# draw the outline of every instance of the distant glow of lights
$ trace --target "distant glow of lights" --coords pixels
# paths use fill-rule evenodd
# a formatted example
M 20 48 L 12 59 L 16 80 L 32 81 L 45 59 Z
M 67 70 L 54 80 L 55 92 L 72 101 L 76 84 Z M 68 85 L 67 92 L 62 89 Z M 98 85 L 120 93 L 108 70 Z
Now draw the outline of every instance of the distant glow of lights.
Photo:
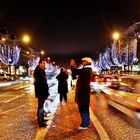
M 137 100 L 137 102 L 140 102 L 140 97 L 138 97 Z
M 90 84 L 92 88 L 92 89 L 97 90 L 95 89 L 99 89 L 99 90 L 107 88 L 107 85 L 105 84 L 100 84 L 96 82 L 91 82 Z
M 36 58 L 28 60 L 28 64 L 31 70 L 34 70 L 38 64 L 38 63 L 40 59 L 40 57 L 36 57 Z
M 3 36 L 1 40 L 3 41 L 7 41 L 6 40 Z
M 26 54 L 30 54 L 29 50 L 28 52 L 27 50 Z
M 41 51 L 40 54 L 43 55 L 44 55 L 44 51 Z

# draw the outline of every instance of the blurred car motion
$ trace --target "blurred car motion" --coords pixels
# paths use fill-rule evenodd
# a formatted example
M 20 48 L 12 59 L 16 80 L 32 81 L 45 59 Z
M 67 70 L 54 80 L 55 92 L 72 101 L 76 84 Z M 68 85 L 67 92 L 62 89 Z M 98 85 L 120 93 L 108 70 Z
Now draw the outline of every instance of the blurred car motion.
M 126 75 L 124 76 L 120 76 L 118 79 L 118 83 L 115 89 L 111 88 L 110 87 L 102 90 L 103 92 L 106 96 L 108 100 L 108 104 L 109 104 L 122 112 L 126 115 L 130 117 L 133 120 L 129 121 L 132 123 L 132 121 L 135 125 L 136 126 L 140 127 L 140 76 L 138 75 Z
M 128 75 L 122 76 L 106 75 L 95 75 L 92 80 L 91 85 L 91 90 L 94 91 L 98 91 L 107 88 L 109 88 L 122 91 L 136 93 L 140 94 L 140 75 Z
M 117 76 L 109 75 L 105 76 L 104 77 L 104 81 L 106 84 L 108 88 L 118 89 L 119 85 L 119 81 Z
M 102 89 L 108 88 L 107 87 L 107 86 L 104 80 L 104 79 L 103 75 L 94 75 L 92 79 L 91 86 L 91 93 L 96 93 L 94 94 L 98 93 L 96 94 L 102 93 Z
M 122 90 L 123 91 L 135 93 L 140 94 L 140 75 L 126 75 L 128 76 L 123 76 L 119 78 L 120 83 L 119 81 L 119 83 L 118 90 Z

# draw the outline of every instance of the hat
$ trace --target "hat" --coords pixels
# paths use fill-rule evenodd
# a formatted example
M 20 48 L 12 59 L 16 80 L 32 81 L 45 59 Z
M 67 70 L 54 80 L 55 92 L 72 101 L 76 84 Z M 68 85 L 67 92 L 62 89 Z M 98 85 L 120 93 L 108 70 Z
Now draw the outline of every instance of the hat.
M 92 59 L 89 57 L 86 57 L 82 58 L 82 61 L 87 61 L 88 63 L 92 63 Z

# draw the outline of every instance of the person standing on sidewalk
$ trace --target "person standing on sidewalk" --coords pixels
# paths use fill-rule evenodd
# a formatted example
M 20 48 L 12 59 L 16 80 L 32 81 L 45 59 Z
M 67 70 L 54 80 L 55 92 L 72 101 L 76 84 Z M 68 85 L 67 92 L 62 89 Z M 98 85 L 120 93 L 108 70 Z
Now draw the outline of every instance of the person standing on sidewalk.
M 46 126 L 44 118 L 44 108 L 43 110 L 44 103 L 48 96 L 49 96 L 49 91 L 48 93 L 49 88 L 47 82 L 46 74 L 45 71 L 46 65 L 46 61 L 43 59 L 42 58 L 39 62 L 39 63 L 34 72 L 34 79 L 35 93 L 35 97 L 38 98 L 38 103 L 37 118 L 39 126 L 40 127 L 44 127 Z
M 70 60 L 70 65 L 73 77 L 78 76 L 76 87 L 76 91 L 75 100 L 78 105 L 79 112 L 81 116 L 81 121 L 82 119 L 79 129 L 87 129 L 89 125 L 90 119 L 89 109 L 90 99 L 90 84 L 92 76 L 92 72 L 91 63 L 92 62 L 91 58 L 87 57 L 83 58 L 82 59 L 82 66 L 84 66 L 80 69 L 77 69 L 76 66 L 75 60 L 73 59 Z
M 67 71 L 63 68 L 62 67 L 59 74 L 58 74 L 56 78 L 58 81 L 58 92 L 60 95 L 60 102 L 62 102 L 63 98 L 65 102 L 67 102 L 67 98 L 68 88 L 68 82 L 67 84 L 68 75 Z

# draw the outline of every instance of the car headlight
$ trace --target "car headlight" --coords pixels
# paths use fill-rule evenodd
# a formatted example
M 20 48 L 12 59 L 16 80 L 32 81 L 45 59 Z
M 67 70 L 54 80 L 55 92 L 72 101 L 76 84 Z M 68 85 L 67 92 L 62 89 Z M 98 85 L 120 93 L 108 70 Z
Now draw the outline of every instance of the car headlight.
M 137 100 L 137 102 L 140 102 L 140 97 L 138 97 Z

